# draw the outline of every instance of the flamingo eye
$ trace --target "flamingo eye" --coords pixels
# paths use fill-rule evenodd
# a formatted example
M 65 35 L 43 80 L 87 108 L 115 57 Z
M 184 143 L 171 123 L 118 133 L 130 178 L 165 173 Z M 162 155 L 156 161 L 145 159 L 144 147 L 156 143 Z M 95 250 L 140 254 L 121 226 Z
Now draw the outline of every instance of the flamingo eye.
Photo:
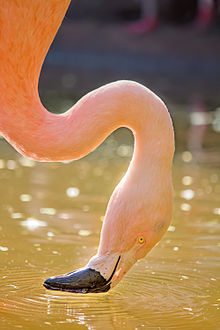
M 142 236 L 141 235 L 138 239 L 138 242 L 141 244 L 143 244 L 145 241 L 144 237 Z

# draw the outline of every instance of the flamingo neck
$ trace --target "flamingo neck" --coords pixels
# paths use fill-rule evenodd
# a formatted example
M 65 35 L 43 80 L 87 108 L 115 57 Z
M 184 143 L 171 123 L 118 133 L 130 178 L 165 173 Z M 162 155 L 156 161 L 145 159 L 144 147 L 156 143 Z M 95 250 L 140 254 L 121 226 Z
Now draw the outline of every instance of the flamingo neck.
M 110 200 L 102 230 L 100 246 L 98 253 L 103 254 L 114 250 L 121 245 L 121 249 L 128 250 L 128 242 L 134 242 L 130 236 L 145 231 L 154 232 L 157 225 L 160 218 L 159 228 L 164 228 L 159 234 L 155 234 L 150 246 L 154 245 L 161 237 L 171 218 L 172 201 L 171 168 L 174 149 L 174 140 L 172 123 L 165 105 L 154 93 L 138 83 L 127 81 L 120 81 L 106 85 L 86 95 L 64 114 L 58 115 L 48 112 L 41 103 L 38 93 L 38 80 L 43 61 L 68 7 L 70 0 L 29 1 L 25 0 L 4 0 L 0 7 L 0 131 L 10 144 L 22 154 L 39 161 L 60 161 L 77 159 L 86 155 L 93 150 L 113 131 L 119 127 L 124 126 L 131 129 L 135 138 L 135 148 L 133 157 L 127 173 L 115 190 Z M 120 235 L 114 234 L 123 229 L 123 243 Z
M 129 127 L 135 135 L 135 151 L 133 160 L 141 166 L 141 164 L 149 165 L 162 160 L 164 165 L 170 168 L 172 160 L 173 148 L 173 135 L 171 121 L 165 106 L 157 96 L 143 86 L 136 83 L 123 81 L 107 85 L 86 95 L 68 111 L 61 115 L 56 115 L 49 112 L 41 104 L 38 93 L 38 82 L 42 63 L 60 25 L 71 0 L 51 0 L 44 2 L 37 0 L 31 3 L 27 1 L 3 0 L 5 4 L 0 7 L 0 87 L 1 91 L 0 98 L 1 109 L 0 126 L 0 131 L 4 136 L 19 152 L 28 157 L 41 161 L 59 161 L 77 159 L 82 157 L 94 149 L 113 131 L 117 128 L 123 126 Z

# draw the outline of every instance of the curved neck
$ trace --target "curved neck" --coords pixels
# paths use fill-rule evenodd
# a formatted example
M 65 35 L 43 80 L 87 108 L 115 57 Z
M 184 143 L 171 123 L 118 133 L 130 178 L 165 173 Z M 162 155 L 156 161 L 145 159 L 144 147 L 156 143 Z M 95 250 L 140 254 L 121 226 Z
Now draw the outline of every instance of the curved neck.
M 164 103 L 154 94 L 140 84 L 125 81 L 113 83 L 100 88 L 86 95 L 72 109 L 61 115 L 56 115 L 48 112 L 41 104 L 38 93 L 38 80 L 42 64 L 51 43 L 61 23 L 69 4 L 70 0 L 50 0 L 46 1 L 38 0 L 30 3 L 28 0 L 14 1 L 3 0 L 0 10 L 0 87 L 1 91 L 0 98 L 1 109 L 0 124 L 0 131 L 9 142 L 20 152 L 28 157 L 42 161 L 59 161 L 77 159 L 86 155 L 102 142 L 112 131 L 121 126 L 129 127 L 134 133 L 136 140 L 133 161 L 138 161 L 139 166 L 155 164 L 163 160 L 162 166 L 170 168 L 172 160 L 174 146 L 172 124 Z

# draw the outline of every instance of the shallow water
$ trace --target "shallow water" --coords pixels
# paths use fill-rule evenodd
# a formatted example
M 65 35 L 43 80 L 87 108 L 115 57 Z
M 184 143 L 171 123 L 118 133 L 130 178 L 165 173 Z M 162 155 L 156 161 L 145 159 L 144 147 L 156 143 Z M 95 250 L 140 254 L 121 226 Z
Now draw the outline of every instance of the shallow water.
M 157 247 L 145 258 L 136 264 L 118 286 L 106 294 L 82 295 L 48 291 L 42 285 L 43 280 L 50 276 L 71 271 L 85 264 L 95 252 L 98 244 L 101 225 L 107 202 L 113 189 L 126 170 L 132 153 L 132 138 L 126 129 L 115 133 L 93 154 L 77 162 L 56 164 L 36 163 L 19 156 L 4 140 L 0 140 L 0 192 L 1 196 L 0 213 L 0 329 L 24 328 L 29 329 L 49 328 L 60 329 L 140 329 L 144 327 L 148 329 L 220 329 L 220 294 L 219 277 L 220 245 L 219 241 L 220 227 L 220 162 L 218 162 L 219 134 L 207 132 L 206 139 L 215 143 L 215 150 L 209 154 L 209 144 L 203 158 L 203 163 L 191 160 L 191 154 L 185 151 L 187 127 L 183 127 L 181 114 L 176 116 L 177 148 L 173 173 L 175 194 L 173 220 L 168 232 Z

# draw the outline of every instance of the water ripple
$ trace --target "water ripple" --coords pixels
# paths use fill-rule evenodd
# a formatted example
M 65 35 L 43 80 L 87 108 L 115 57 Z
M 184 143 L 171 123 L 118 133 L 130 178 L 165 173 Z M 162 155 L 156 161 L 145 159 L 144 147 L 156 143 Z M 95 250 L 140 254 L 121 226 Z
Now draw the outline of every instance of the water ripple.
M 72 322 L 83 324 L 89 327 L 99 328 L 100 322 L 103 326 L 108 323 L 129 320 L 130 324 L 134 323 L 148 325 L 152 323 L 152 314 L 154 314 L 154 320 L 166 327 L 178 327 L 182 329 L 188 329 L 190 324 L 199 325 L 204 323 L 203 315 L 207 311 L 210 300 L 210 292 L 215 289 L 215 282 L 197 273 L 195 274 L 190 272 L 183 275 L 174 271 L 169 272 L 163 269 L 153 272 L 149 269 L 147 269 L 141 264 L 134 268 L 118 286 L 107 294 L 87 295 L 78 295 L 60 292 L 51 292 L 44 289 L 41 284 L 43 282 L 44 274 L 40 276 L 36 269 L 20 270 L 13 270 L 7 271 L 1 279 L 0 292 L 0 301 L 1 313 L 12 317 L 17 316 L 22 317 L 26 319 L 33 318 L 33 309 L 35 318 L 41 318 L 42 322 L 51 318 L 53 321 L 55 315 L 57 322 L 63 323 L 69 322 L 65 317 L 71 317 Z M 213 318 L 215 318 L 214 310 L 208 312 L 213 314 Z

